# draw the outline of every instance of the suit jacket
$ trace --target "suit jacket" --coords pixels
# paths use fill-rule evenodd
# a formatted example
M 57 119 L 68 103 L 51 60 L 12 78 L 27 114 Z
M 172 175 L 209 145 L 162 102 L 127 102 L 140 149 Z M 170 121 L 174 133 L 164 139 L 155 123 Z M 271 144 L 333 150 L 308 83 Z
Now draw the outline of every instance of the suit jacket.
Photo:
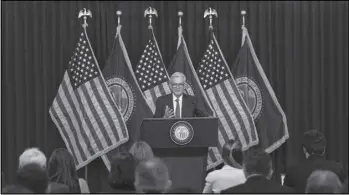
M 239 193 L 252 193 L 250 194 L 259 193 L 293 193 L 295 192 L 291 189 L 283 186 L 273 181 L 269 180 L 262 176 L 253 176 L 249 178 L 248 178 L 244 184 L 241 184 L 231 188 L 221 191 L 222 194 Z
M 323 157 L 321 156 L 311 155 L 308 159 L 296 165 L 289 168 L 288 169 L 285 175 L 284 184 L 285 185 L 296 190 L 297 193 L 305 193 L 306 184 L 308 178 L 312 172 L 318 169 L 331 171 L 337 174 L 340 180 L 343 182 L 347 176 L 348 172 L 344 170 L 344 167 L 339 163 L 332 161 L 327 160 Z
M 189 95 L 183 94 L 182 105 L 182 118 L 187 117 L 207 117 L 208 115 L 201 105 L 199 105 L 195 97 Z M 166 106 L 168 106 L 172 109 L 174 109 L 173 100 L 173 96 L 172 94 L 168 94 L 160 97 L 156 100 L 156 110 L 154 116 L 154 118 L 161 118 L 163 117 L 165 112 Z
M 230 166 L 228 165 L 224 165 L 222 169 L 216 170 L 209 173 L 206 178 L 206 183 L 204 188 L 203 193 L 220 193 L 221 191 L 231 187 L 233 187 L 243 183 L 247 180 L 246 179 L 242 169 L 238 169 Z

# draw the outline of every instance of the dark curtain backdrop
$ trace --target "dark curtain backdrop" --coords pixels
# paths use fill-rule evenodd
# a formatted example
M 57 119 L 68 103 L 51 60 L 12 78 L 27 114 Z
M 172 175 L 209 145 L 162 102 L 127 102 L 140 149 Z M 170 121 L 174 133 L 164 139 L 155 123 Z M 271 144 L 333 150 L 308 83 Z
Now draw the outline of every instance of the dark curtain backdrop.
M 36 146 L 42 149 L 49 158 L 54 148 L 65 147 L 57 129 L 51 120 L 48 111 L 56 93 L 77 41 L 80 22 L 77 18 L 79 10 L 86 7 L 92 11 L 93 18 L 88 20 L 88 34 L 99 64 L 103 68 L 113 44 L 117 24 L 116 10 L 122 10 L 122 35 L 133 66 L 137 63 L 148 39 L 147 21 L 144 17 L 144 10 L 149 6 L 156 7 L 159 17 L 153 20 L 154 31 L 166 66 L 168 66 L 176 50 L 178 21 L 177 10 L 184 11 L 183 24 L 184 34 L 193 63 L 196 67 L 207 45 L 208 38 L 208 20 L 203 18 L 204 10 L 210 6 L 218 11 L 218 19 L 213 19 L 214 29 L 223 53 L 229 65 L 233 63 L 237 55 L 241 42 L 241 10 L 247 10 L 246 24 L 259 59 L 281 105 L 287 116 L 290 139 L 280 148 L 273 153 L 273 160 L 278 173 L 283 172 L 285 167 L 295 163 L 302 159 L 300 140 L 304 131 L 311 129 L 317 129 L 324 133 L 328 141 L 327 158 L 347 164 L 348 160 L 348 16 L 348 2 L 247 2 L 217 1 L 179 2 L 147 1 L 140 2 L 132 1 L 80 2 L 2 2 L 2 17 L 1 44 L 2 48 L 1 95 L 2 102 L 1 111 L 2 120 L 1 139 L 1 167 L 7 182 L 13 182 L 17 165 L 18 157 L 25 148 Z M 102 160 L 97 159 L 88 165 L 88 181 L 92 192 L 105 191 L 107 185 L 105 181 L 106 173 Z M 83 176 L 84 168 L 78 171 Z

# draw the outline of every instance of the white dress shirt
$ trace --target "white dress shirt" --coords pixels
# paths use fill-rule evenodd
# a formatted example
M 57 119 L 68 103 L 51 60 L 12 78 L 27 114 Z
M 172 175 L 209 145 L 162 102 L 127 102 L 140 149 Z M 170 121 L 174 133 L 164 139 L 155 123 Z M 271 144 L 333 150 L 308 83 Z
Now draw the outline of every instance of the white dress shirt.
M 173 107 L 174 109 L 173 112 L 175 116 L 176 112 L 175 114 L 177 104 L 176 99 L 179 99 L 179 103 L 180 109 L 179 107 L 180 111 L 180 117 L 182 117 L 182 101 L 183 95 L 182 95 L 178 98 L 173 94 L 172 93 L 173 97 Z
M 213 171 L 208 174 L 206 178 L 206 183 L 204 188 L 203 193 L 219 193 L 223 190 L 236 186 L 240 184 L 245 183 L 246 179 L 242 169 L 238 169 L 230 166 L 229 165 L 225 165 L 221 168 L 223 169 Z

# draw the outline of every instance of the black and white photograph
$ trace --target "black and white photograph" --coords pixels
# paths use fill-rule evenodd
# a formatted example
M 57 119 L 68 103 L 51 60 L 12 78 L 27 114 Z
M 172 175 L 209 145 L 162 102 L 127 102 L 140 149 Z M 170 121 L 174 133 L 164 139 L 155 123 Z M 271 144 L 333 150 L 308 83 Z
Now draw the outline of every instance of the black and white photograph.
M 30 194 L 144 194 L 284 194 L 327 193 L 348 194 L 348 1 L 1 1 L 1 193 Z

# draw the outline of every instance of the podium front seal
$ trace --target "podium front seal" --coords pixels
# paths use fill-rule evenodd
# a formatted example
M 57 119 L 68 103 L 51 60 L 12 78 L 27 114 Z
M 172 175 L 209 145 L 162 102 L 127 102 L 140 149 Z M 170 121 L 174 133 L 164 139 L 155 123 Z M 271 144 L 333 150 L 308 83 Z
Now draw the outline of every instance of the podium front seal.
M 170 137 L 174 143 L 178 144 L 179 145 L 185 145 L 189 143 L 191 143 L 190 142 L 194 136 L 194 131 L 192 127 L 188 122 L 182 121 L 178 121 L 171 126 L 170 131 Z

